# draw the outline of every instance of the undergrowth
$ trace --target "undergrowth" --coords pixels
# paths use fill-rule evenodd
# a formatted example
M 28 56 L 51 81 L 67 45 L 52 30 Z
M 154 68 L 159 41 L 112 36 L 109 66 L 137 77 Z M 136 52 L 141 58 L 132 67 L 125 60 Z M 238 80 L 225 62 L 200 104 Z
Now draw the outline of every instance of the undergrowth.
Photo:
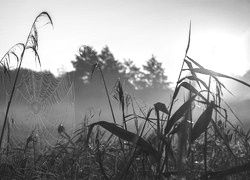
M 191 36 L 191 24 L 190 26 L 188 43 L 171 102 L 167 105 L 158 101 L 147 110 L 139 106 L 136 100 L 124 91 L 122 83 L 118 80 L 112 93 L 110 94 L 106 85 L 105 78 L 98 61 L 93 66 L 92 73 L 100 73 L 108 99 L 107 104 L 110 108 L 113 122 L 99 121 L 92 123 L 95 117 L 86 115 L 74 133 L 70 135 L 62 124 L 58 126 L 58 132 L 60 136 L 54 146 L 48 146 L 41 149 L 38 148 L 39 139 L 33 131 L 24 143 L 15 148 L 10 145 L 8 120 L 8 113 L 11 106 L 12 98 L 16 88 L 16 84 L 25 51 L 31 49 L 40 63 L 38 52 L 38 35 L 36 23 L 40 18 L 46 18 L 46 23 L 53 23 L 48 13 L 43 12 L 35 19 L 25 44 L 20 43 L 11 48 L 0 61 L 1 65 L 4 69 L 4 76 L 8 75 L 10 59 L 14 56 L 18 63 L 18 69 L 3 121 L 0 143 L 1 148 L 0 155 L 0 179 L 122 179 L 250 179 L 249 143 L 250 131 L 246 132 L 228 118 L 228 110 L 232 111 L 222 97 L 222 91 L 229 91 L 219 79 L 226 78 L 246 86 L 250 87 L 247 83 L 235 78 L 209 70 L 188 56 Z M 121 111 L 121 117 L 115 117 L 110 97 L 116 99 Z M 22 50 L 19 55 L 17 49 Z M 133 125 L 134 129 L 128 129 Z

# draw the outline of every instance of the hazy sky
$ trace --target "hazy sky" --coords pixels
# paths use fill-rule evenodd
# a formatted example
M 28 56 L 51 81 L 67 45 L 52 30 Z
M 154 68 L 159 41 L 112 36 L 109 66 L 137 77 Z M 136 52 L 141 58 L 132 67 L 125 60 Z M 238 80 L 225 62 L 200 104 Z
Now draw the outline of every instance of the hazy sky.
M 192 32 L 190 56 L 203 65 L 214 70 L 229 74 L 242 75 L 250 68 L 250 53 L 246 53 L 250 47 L 250 1 L 244 0 L 177 0 L 172 1 L 166 0 L 83 0 L 60 0 L 56 1 L 48 0 L 0 0 L 0 56 L 2 57 L 6 51 L 16 43 L 25 41 L 35 17 L 42 11 L 47 11 L 50 15 L 54 23 L 54 29 L 48 26 L 40 29 L 39 50 L 43 69 L 48 69 L 56 73 L 58 69 L 62 68 L 68 70 L 73 69 L 70 61 L 75 59 L 79 45 L 90 45 L 99 52 L 107 44 L 117 60 L 129 59 L 133 60 L 138 66 L 144 63 L 154 54 L 159 61 L 163 63 L 166 73 L 171 81 L 176 81 L 184 55 L 188 37 L 189 22 L 192 21 Z M 35 63 L 29 61 L 31 59 L 25 59 L 25 66 L 35 67 Z

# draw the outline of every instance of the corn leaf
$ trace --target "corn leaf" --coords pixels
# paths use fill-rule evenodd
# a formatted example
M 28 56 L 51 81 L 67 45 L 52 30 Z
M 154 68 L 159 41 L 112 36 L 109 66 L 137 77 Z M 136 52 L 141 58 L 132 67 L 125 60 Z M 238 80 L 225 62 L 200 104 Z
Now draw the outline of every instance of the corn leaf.
M 95 127 L 93 126 L 99 125 L 101 126 L 113 134 L 120 138 L 129 142 L 134 142 L 138 135 L 129 131 L 125 130 L 122 128 L 117 126 L 116 124 L 107 122 L 105 121 L 98 121 L 100 122 L 92 123 L 93 124 L 89 125 L 89 129 L 87 137 L 87 143 L 88 143 L 92 130 Z M 157 159 L 159 158 L 159 156 L 158 151 L 157 151 L 151 146 L 152 145 L 143 139 L 144 138 L 139 137 L 137 145 L 146 153 L 151 155 Z
M 194 101 L 196 97 L 199 93 L 194 95 L 191 98 L 183 104 L 182 105 L 171 117 L 167 123 L 167 124 L 165 128 L 164 133 L 165 135 L 169 133 L 175 123 L 183 116 L 184 116 L 185 113 L 188 109 L 191 104 L 191 102 L 193 102 Z
M 214 102 L 212 100 L 211 102 L 208 106 L 206 110 L 202 113 L 197 121 L 194 126 L 192 130 L 191 139 L 191 144 L 194 141 L 198 138 L 199 138 L 202 133 L 206 131 L 207 127 L 209 124 L 211 120 L 212 116 L 212 114 L 214 106 Z
M 173 99 L 174 101 L 177 96 L 180 89 L 180 86 L 178 86 L 177 89 L 176 87 L 173 95 Z

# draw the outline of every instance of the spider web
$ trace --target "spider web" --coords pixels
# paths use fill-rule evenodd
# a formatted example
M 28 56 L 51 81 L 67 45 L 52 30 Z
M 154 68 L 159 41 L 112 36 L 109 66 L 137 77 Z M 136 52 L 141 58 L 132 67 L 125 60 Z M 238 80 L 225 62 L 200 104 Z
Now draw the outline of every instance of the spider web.
M 74 92 L 74 87 L 68 75 L 65 75 L 59 78 L 55 78 L 50 73 L 44 72 L 37 72 L 25 70 L 21 76 L 21 80 L 15 92 L 12 103 L 11 112 L 11 138 L 14 144 L 18 145 L 21 143 L 26 142 L 28 136 L 30 136 L 34 132 L 41 146 L 48 145 L 53 145 L 58 140 L 59 134 L 57 131 L 58 125 L 63 124 L 67 133 L 70 134 L 73 132 L 75 124 L 74 99 L 75 99 Z

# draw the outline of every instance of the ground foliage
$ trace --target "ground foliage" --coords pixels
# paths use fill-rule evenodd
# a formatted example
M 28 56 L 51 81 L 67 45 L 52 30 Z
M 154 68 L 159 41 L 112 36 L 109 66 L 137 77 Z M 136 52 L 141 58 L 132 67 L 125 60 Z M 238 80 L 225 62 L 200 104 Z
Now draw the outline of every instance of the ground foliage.
M 105 62 L 111 66 L 120 66 L 118 61 L 110 61 L 113 57 L 109 52 L 108 48 L 104 49 L 102 56 L 98 56 L 95 52 L 88 53 L 88 56 L 96 56 L 96 62 L 90 64 L 86 70 L 80 70 L 86 66 L 72 63 L 78 71 L 79 77 L 90 76 L 96 75 L 101 79 L 103 88 L 106 93 L 113 123 L 100 120 L 92 123 L 99 115 L 86 114 L 72 136 L 62 124 L 57 129 L 59 136 L 55 145 L 38 149 L 39 140 L 35 134 L 31 133 L 27 140 L 17 147 L 11 147 L 9 143 L 9 137 L 8 105 L 1 136 L 0 169 L 1 179 L 249 179 L 250 164 L 249 159 L 249 141 L 250 131 L 243 131 L 239 125 L 235 125 L 228 117 L 228 109 L 222 98 L 222 91 L 227 90 L 218 78 L 227 78 L 249 87 L 250 85 L 237 79 L 207 69 L 188 56 L 191 36 L 191 24 L 190 26 L 188 43 L 180 73 L 172 98 L 168 105 L 158 101 L 149 108 L 141 107 L 134 98 L 125 93 L 121 80 L 116 81 L 112 96 L 108 93 L 105 72 L 110 72 L 110 69 L 105 69 Z M 16 44 L 24 51 L 30 47 L 34 50 L 37 58 L 36 47 L 37 38 L 36 23 L 34 23 L 26 44 Z M 7 76 L 9 56 L 14 55 L 20 64 L 18 70 L 21 66 L 22 53 L 20 57 L 12 49 L 0 60 L 5 75 Z M 110 98 L 115 98 L 120 106 L 121 116 L 116 118 Z M 133 75 L 131 82 L 136 81 L 138 69 L 131 62 L 127 62 L 128 66 L 133 67 L 133 71 L 129 72 Z M 44 11 L 35 19 L 46 16 L 51 24 L 52 22 L 48 14 Z M 128 123 L 132 123 L 136 129 L 128 129 Z M 199 74 L 203 74 L 207 79 L 202 78 Z M 93 49 L 84 49 L 83 53 Z M 14 82 L 12 94 L 16 88 Z M 158 64 L 151 59 L 150 63 Z M 149 80 L 149 84 L 155 83 Z M 7 104 L 11 104 L 11 98 Z

